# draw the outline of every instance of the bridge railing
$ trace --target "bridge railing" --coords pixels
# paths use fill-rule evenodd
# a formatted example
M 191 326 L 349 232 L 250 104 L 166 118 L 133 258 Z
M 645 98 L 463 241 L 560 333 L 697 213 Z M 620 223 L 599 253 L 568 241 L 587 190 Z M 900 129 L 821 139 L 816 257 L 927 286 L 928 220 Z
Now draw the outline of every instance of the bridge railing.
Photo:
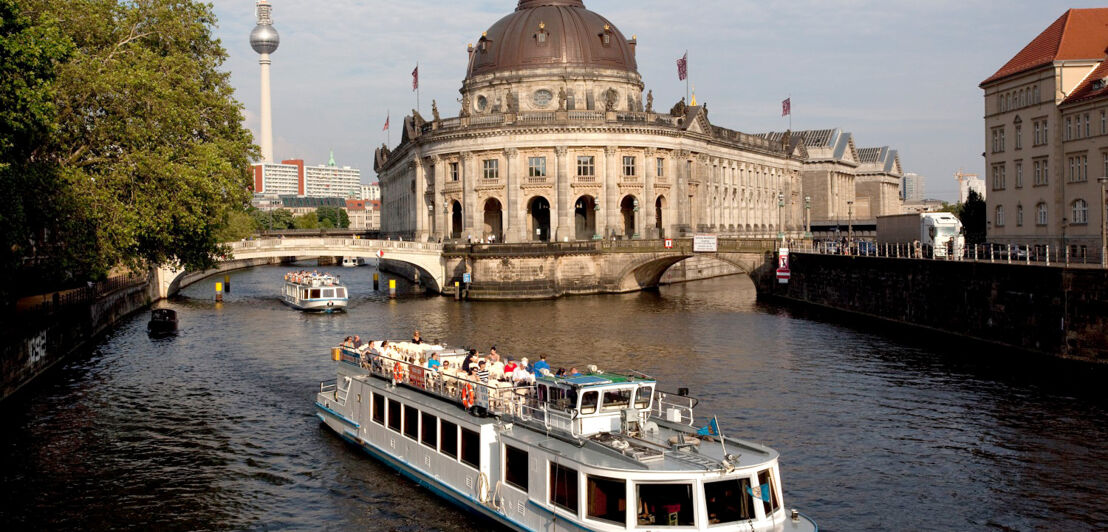
M 441 251 L 443 246 L 435 243 L 404 241 L 374 240 L 349 238 L 321 237 L 316 236 L 297 238 L 266 238 L 234 242 L 228 245 L 232 252 L 241 251 L 258 251 L 278 249 L 316 248 L 335 249 L 341 253 L 341 248 L 373 250 L 381 249 L 423 251 Z
M 878 243 L 859 241 L 845 243 L 829 241 L 797 245 L 790 248 L 790 253 L 805 253 L 827 255 L 840 255 L 911 260 L 952 261 L 1033 265 L 1059 267 L 1081 267 L 1098 268 L 1102 267 L 1098 256 L 1092 253 L 1074 253 L 1071 248 L 1060 248 L 1056 246 L 1028 244 L 972 244 L 956 249 L 936 249 L 914 243 Z
M 666 239 L 606 240 L 559 242 L 498 243 L 462 244 L 446 244 L 443 248 L 444 252 L 453 254 L 500 255 L 535 255 L 569 253 L 626 252 L 665 252 L 692 253 L 693 238 L 671 239 L 672 247 L 666 247 Z M 778 241 L 772 238 L 760 238 L 752 239 L 742 238 L 726 239 L 720 238 L 718 242 L 718 252 L 760 253 L 777 249 Z

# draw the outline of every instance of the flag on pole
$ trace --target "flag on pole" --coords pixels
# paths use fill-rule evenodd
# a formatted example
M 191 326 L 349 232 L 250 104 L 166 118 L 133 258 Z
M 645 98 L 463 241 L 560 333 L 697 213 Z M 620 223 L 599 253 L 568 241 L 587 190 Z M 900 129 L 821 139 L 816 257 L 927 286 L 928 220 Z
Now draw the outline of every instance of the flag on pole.
M 414 91 L 418 90 L 419 86 L 419 69 L 418 64 L 414 70 L 413 69 L 412 76 L 412 90 Z
M 782 117 L 791 116 L 791 97 L 782 102 Z
M 387 115 L 386 121 L 384 124 L 382 131 L 386 131 L 390 129 L 390 123 L 391 113 Z
M 720 436 L 720 432 L 716 418 L 717 417 L 713 417 L 707 426 L 701 428 L 697 431 L 697 435 L 702 436 Z
M 746 486 L 746 490 L 748 494 L 757 499 L 767 502 L 771 501 L 770 485 L 761 485 L 754 487 Z
M 688 73 L 688 53 L 686 52 L 682 58 L 677 61 L 679 80 L 683 81 L 687 79 Z

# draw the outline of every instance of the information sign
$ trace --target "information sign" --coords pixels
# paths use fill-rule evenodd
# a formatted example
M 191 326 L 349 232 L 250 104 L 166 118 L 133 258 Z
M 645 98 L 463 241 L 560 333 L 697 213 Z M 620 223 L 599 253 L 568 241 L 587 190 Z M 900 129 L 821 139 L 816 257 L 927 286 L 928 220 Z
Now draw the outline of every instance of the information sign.
M 694 236 L 693 243 L 693 252 L 698 253 L 714 253 L 718 251 L 718 235 L 698 235 L 700 234 Z

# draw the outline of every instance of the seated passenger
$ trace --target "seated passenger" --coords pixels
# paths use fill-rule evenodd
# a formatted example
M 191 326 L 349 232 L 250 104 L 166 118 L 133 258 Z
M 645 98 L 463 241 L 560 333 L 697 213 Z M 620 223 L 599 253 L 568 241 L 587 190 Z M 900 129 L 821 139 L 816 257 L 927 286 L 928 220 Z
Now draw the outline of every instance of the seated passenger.
M 352 345 L 354 349 L 356 349 L 360 348 L 363 344 L 363 343 L 358 335 L 353 336 L 353 343 Z
M 430 357 L 427 361 L 426 367 L 430 370 L 435 371 L 439 371 L 442 366 L 438 358 L 438 353 L 431 353 Z
M 341 345 L 342 349 L 352 349 L 353 347 L 353 340 L 351 336 L 347 336 L 343 341 Z
M 420 331 L 416 330 L 413 335 L 413 337 L 411 341 L 411 343 L 416 344 L 422 344 L 421 336 L 420 335 Z
M 505 365 L 501 362 L 492 362 L 488 364 L 488 369 L 491 379 L 498 380 L 504 379 L 505 375 Z
M 549 371 L 551 368 L 549 364 L 546 360 L 546 355 L 540 355 L 540 360 L 535 363 L 533 368 L 530 368 L 530 372 L 531 371 L 538 374 L 542 374 L 543 369 Z
M 568 374 L 568 376 L 580 376 L 582 375 L 576 367 L 572 367 L 574 368 L 571 368 Z
M 535 377 L 529 372 L 518 367 L 511 375 L 513 384 L 517 386 L 527 386 L 535 383 Z
M 505 376 L 509 376 L 518 366 L 515 361 L 513 357 L 508 357 L 507 362 L 504 366 L 503 372 Z

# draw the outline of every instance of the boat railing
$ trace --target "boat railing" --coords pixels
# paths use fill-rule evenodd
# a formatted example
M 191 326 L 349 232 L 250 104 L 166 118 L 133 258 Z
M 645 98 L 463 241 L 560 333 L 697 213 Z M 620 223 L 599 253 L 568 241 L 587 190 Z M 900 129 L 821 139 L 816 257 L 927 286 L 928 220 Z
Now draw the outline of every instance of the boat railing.
M 337 391 L 337 379 L 333 379 L 329 380 L 320 382 L 320 393 L 322 394 L 333 393 Z
M 542 409 L 535 403 L 536 391 L 535 386 L 515 386 L 509 383 L 491 381 L 487 384 L 458 375 L 426 368 L 423 364 L 374 352 L 366 352 L 364 356 L 356 351 L 343 348 L 343 359 L 351 362 L 356 360 L 358 365 L 372 374 L 385 380 L 430 394 L 458 404 L 483 408 L 493 415 L 516 417 L 523 419 L 535 418 L 554 427 L 572 432 L 572 417 L 568 414 Z
M 672 422 L 684 424 L 691 426 L 695 423 L 694 410 L 699 400 L 688 396 L 661 391 L 657 391 L 654 396 L 651 412 L 652 415 Z

